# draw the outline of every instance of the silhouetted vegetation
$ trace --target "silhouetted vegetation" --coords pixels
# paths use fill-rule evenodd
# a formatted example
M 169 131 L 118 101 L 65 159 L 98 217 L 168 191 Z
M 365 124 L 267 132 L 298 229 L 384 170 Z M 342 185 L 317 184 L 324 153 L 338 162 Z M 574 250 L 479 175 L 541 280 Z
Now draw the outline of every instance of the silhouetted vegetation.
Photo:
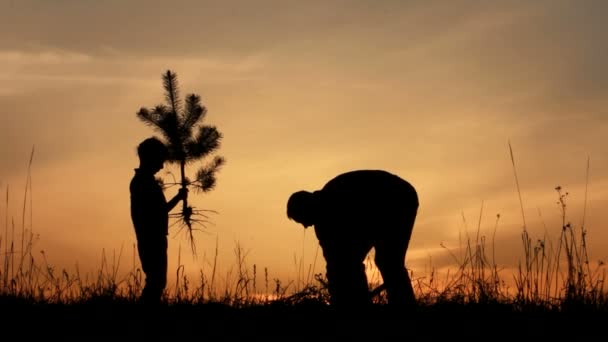
M 473 317 L 489 324 L 499 324 L 504 317 L 514 318 L 524 324 L 559 324 L 567 319 L 586 317 L 606 317 L 608 310 L 605 281 L 605 267 L 602 261 L 594 263 L 588 257 L 585 226 L 577 227 L 568 222 L 566 209 L 567 193 L 559 186 L 555 188 L 562 215 L 562 226 L 553 228 L 561 232 L 557 241 L 550 241 L 547 236 L 537 239 L 531 237 L 525 224 L 522 231 L 523 258 L 514 274 L 502 272 L 494 257 L 495 244 L 493 236 L 490 241 L 478 231 L 475 238 L 466 238 L 458 254 L 446 247 L 457 265 L 456 269 L 439 278 L 434 269 L 421 276 L 410 270 L 418 306 L 405 314 L 415 314 L 416 320 L 435 318 L 447 323 L 467 317 Z M 95 311 L 102 309 L 114 310 L 119 316 L 150 310 L 136 302 L 142 287 L 142 273 L 136 264 L 126 275 L 118 272 L 123 253 L 108 255 L 104 252 L 99 270 L 92 276 L 58 269 L 47 263 L 44 252 L 38 256 L 34 255 L 35 235 L 26 226 L 24 217 L 20 228 L 12 219 L 5 217 L 5 228 L 0 240 L 2 263 L 0 271 L 0 308 L 11 311 L 27 310 L 31 317 L 44 317 L 54 309 L 76 316 L 79 309 Z M 236 273 L 220 289 L 215 282 L 217 270 L 201 271 L 199 279 L 193 280 L 185 276 L 183 267 L 176 268 L 177 283 L 166 291 L 162 304 L 154 310 L 162 315 L 189 320 L 204 319 L 208 322 L 236 319 L 238 323 L 254 319 L 260 322 L 272 318 L 284 321 L 295 316 L 309 319 L 313 313 L 321 324 L 330 324 L 322 319 L 336 314 L 329 305 L 326 278 L 318 273 L 309 281 L 303 284 L 283 283 L 280 279 L 272 278 L 266 268 L 259 272 L 257 265 L 249 266 L 243 249 L 238 243 L 235 249 Z M 376 291 L 373 299 L 374 305 L 364 316 L 375 320 L 387 313 L 385 291 Z M 371 278 L 370 289 L 378 288 L 381 280 Z M 32 185 L 28 180 L 24 200 L 24 208 Z M 514 277 L 515 287 L 508 286 L 505 277 Z M 7 188 L 6 194 L 7 206 L 9 194 Z

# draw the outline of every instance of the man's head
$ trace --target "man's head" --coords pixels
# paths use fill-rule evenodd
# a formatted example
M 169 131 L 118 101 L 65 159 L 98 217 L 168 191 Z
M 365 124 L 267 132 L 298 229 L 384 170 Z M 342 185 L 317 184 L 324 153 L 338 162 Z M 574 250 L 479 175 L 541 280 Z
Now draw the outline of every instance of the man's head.
M 154 173 L 158 172 L 161 169 L 168 156 L 168 151 L 166 146 L 158 139 L 154 137 L 152 137 L 145 140 L 138 145 L 137 150 L 140 161 L 140 168 L 148 170 Z
M 306 228 L 315 224 L 317 213 L 317 205 L 315 196 L 313 193 L 306 191 L 299 191 L 292 194 L 289 199 L 287 205 L 287 217 L 301 224 Z

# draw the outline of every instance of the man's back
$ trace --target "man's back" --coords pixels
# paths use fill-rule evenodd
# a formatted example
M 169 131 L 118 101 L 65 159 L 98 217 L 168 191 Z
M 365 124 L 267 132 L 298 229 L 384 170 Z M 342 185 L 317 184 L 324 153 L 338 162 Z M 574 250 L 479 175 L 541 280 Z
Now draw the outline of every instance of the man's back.
M 320 191 L 323 211 L 322 220 L 334 221 L 338 220 L 347 224 L 362 223 L 367 224 L 380 221 L 386 215 L 391 215 L 418 207 L 418 197 L 416 191 L 410 183 L 395 175 L 382 170 L 357 170 L 338 175 L 327 183 Z

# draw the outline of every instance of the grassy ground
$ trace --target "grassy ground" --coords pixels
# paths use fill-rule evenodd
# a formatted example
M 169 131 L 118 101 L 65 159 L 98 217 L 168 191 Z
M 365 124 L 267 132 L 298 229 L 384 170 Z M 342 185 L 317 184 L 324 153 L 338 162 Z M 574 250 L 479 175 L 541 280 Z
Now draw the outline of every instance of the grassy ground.
M 571 226 L 566 217 L 566 193 L 557 186 L 558 203 L 562 211 L 562 223 L 558 240 L 532 239 L 524 223 L 522 234 L 523 254 L 515 274 L 505 275 L 515 280 L 515 287 L 507 287 L 494 258 L 487 255 L 486 239 L 478 233 L 476 238 L 465 242 L 464 253 L 454 257 L 458 265 L 449 278 L 440 281 L 432 276 L 414 281 L 418 307 L 398 311 L 387 306 L 383 292 L 378 293 L 373 306 L 362 310 L 338 310 L 329 306 L 325 279 L 322 274 L 315 275 L 313 282 L 291 293 L 277 281 L 272 293 L 259 294 L 254 277 L 256 270 L 248 272 L 242 257 L 238 256 L 237 279 L 222 290 L 214 289 L 203 273 L 197 286 L 183 276 L 167 294 L 160 306 L 147 306 L 137 302 L 143 284 L 141 270 L 136 269 L 120 279 L 116 270 L 104 264 L 93 280 L 55 269 L 45 261 L 34 258 L 34 237 L 23 226 L 17 240 L 8 240 L 8 224 L 4 235 L 0 235 L 0 322 L 4 332 L 15 331 L 26 337 L 87 337 L 91 335 L 119 338 L 126 335 L 157 334 L 208 338 L 213 335 L 222 338 L 283 336 L 288 339 L 306 335 L 313 338 L 354 336 L 358 338 L 392 333 L 408 337 L 469 339 L 473 337 L 498 338 L 564 337 L 605 336 L 602 326 L 608 321 L 608 308 L 605 281 L 605 264 L 588 258 L 585 227 Z
M 375 305 L 365 310 L 337 310 L 316 301 L 293 303 L 277 302 L 236 307 L 226 304 L 209 302 L 197 304 L 165 304 L 154 307 L 147 307 L 130 301 L 113 298 L 94 298 L 85 302 L 66 304 L 35 303 L 5 296 L 0 300 L 3 316 L 4 331 L 19 331 L 29 337 L 64 338 L 95 336 L 109 338 L 128 338 L 146 336 L 177 338 L 191 338 L 198 336 L 202 339 L 217 338 L 227 339 L 246 338 L 357 338 L 378 338 L 382 337 L 401 338 L 455 339 L 518 338 L 551 338 L 571 336 L 578 338 L 604 336 L 603 328 L 608 317 L 605 307 L 585 306 L 568 310 L 539 308 L 534 306 L 518 309 L 513 304 L 487 303 L 460 304 L 447 302 L 425 305 L 406 311 L 393 310 L 384 305 Z M 16 327 L 25 325 L 25 330 Z

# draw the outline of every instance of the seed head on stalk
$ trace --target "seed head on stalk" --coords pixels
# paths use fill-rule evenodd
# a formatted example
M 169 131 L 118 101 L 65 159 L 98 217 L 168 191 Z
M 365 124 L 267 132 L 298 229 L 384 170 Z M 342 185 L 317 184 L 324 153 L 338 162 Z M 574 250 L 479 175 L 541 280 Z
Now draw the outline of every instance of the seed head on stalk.
M 169 152 L 167 162 L 179 164 L 181 178 L 179 183 L 182 189 L 193 188 L 198 191 L 207 192 L 215 188 L 216 182 L 216 174 L 225 163 L 225 159 L 221 156 L 216 156 L 199 167 L 193 181 L 186 176 L 186 165 L 203 160 L 212 155 L 220 146 L 222 135 L 215 126 L 202 124 L 207 112 L 206 106 L 202 105 L 200 96 L 196 94 L 187 94 L 183 103 L 179 96 L 179 90 L 176 73 L 168 70 L 162 76 L 165 95 L 165 103 L 159 104 L 152 108 L 142 107 L 136 114 L 139 119 L 152 127 L 163 136 L 165 144 Z M 177 219 L 180 225 L 187 228 L 193 254 L 196 255 L 196 248 L 193 233 L 194 229 L 193 224 L 200 224 L 204 226 L 208 221 L 207 212 L 214 212 L 209 210 L 200 210 L 188 205 L 187 196 L 183 199 L 182 211 L 170 216 Z

